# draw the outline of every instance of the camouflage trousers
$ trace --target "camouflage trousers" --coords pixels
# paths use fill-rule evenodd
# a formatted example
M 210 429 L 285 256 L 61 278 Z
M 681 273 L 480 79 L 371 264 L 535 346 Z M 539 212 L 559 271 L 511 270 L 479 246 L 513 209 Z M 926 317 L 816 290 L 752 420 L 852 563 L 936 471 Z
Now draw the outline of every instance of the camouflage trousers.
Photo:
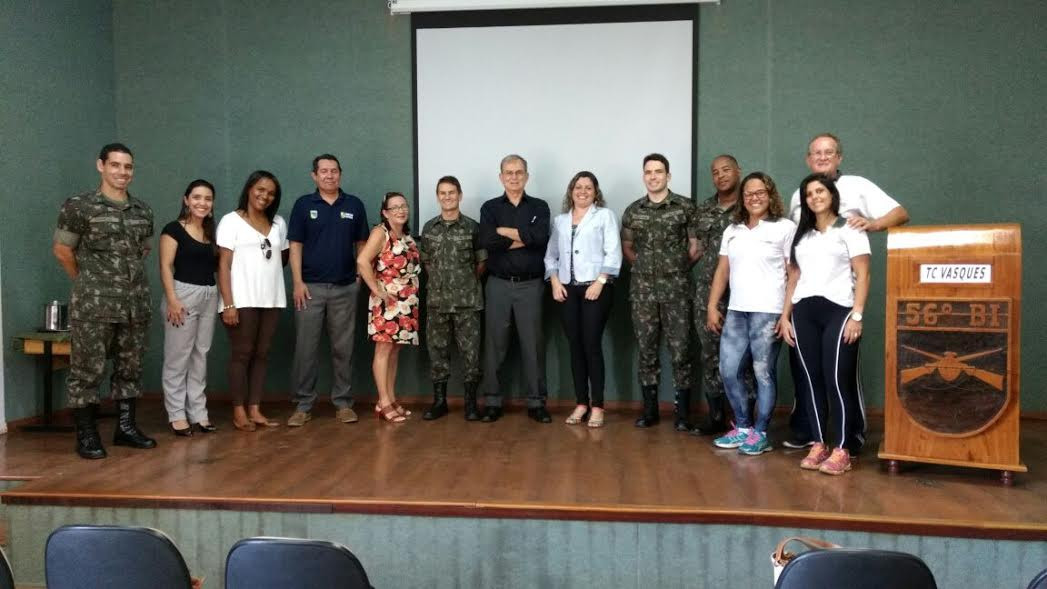
M 670 354 L 675 389 L 689 389 L 692 385 L 691 316 L 691 302 L 687 300 L 668 302 L 631 302 L 631 313 L 634 333 L 637 341 L 639 379 L 641 386 L 658 385 L 660 368 L 659 362 L 660 340 L 664 330 Z
M 481 376 L 480 361 L 480 349 L 482 336 L 480 316 L 480 311 L 440 312 L 431 310 L 427 313 L 426 324 L 426 341 L 430 359 L 430 374 L 433 382 L 446 382 L 450 376 L 450 350 L 453 337 L 457 343 L 462 360 L 464 382 L 479 382 Z
M 113 399 L 135 398 L 141 396 L 142 367 L 148 333 L 148 323 L 117 323 L 71 320 L 71 349 L 70 366 L 67 382 L 68 405 L 73 408 L 81 408 L 99 401 L 99 387 L 105 372 L 106 358 L 113 358 L 113 371 L 109 382 Z

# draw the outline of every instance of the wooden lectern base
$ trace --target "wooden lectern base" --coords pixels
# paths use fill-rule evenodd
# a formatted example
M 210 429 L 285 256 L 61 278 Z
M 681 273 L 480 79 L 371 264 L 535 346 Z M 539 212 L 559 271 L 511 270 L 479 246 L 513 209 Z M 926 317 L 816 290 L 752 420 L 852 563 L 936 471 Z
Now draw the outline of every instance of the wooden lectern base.
M 1000 476 L 1001 483 L 1007 486 L 1013 485 L 1014 472 L 1027 472 L 1028 470 L 1025 464 L 999 464 L 977 463 L 960 460 L 941 459 L 923 456 L 913 456 L 886 452 L 882 442 L 877 455 L 879 459 L 887 461 L 887 467 L 888 473 L 894 475 L 899 474 L 902 462 L 913 462 L 984 469 L 1001 471 Z

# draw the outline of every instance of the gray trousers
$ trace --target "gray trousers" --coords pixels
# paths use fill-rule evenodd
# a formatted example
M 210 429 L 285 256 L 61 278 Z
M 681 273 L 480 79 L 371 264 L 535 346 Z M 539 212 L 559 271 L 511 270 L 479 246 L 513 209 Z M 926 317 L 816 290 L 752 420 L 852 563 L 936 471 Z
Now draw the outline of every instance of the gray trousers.
M 514 282 L 491 276 L 487 280 L 485 292 L 485 319 L 484 366 L 482 388 L 487 406 L 502 407 L 504 394 L 499 383 L 498 369 L 505 359 L 509 343 L 511 327 L 515 324 L 522 357 L 521 361 L 527 393 L 527 407 L 532 408 L 544 405 L 547 397 L 544 354 L 544 344 L 541 326 L 541 312 L 544 283 L 541 279 Z
M 317 396 L 316 387 L 318 368 L 318 350 L 322 334 L 325 328 L 329 337 L 332 365 L 331 400 L 338 409 L 352 407 L 351 384 L 352 355 L 354 346 L 355 318 L 360 290 L 358 281 L 347 285 L 337 285 L 329 283 L 307 283 L 311 299 L 307 300 L 304 309 L 295 311 L 295 351 L 292 373 L 293 399 L 299 411 L 310 412 Z
M 164 320 L 164 349 L 162 375 L 164 402 L 169 421 L 187 420 L 193 423 L 209 422 L 206 404 L 207 355 L 212 343 L 216 320 L 218 299 L 216 286 L 197 285 L 174 281 L 174 292 L 186 311 L 185 322 L 180 326 L 175 326 L 166 320 L 167 306 L 166 298 L 161 304 L 161 310 Z

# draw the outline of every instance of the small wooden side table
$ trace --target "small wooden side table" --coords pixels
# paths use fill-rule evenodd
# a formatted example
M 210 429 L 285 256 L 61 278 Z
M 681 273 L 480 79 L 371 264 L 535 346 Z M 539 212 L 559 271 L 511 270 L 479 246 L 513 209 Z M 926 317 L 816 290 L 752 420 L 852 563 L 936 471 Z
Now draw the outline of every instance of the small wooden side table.
M 15 348 L 26 354 L 41 357 L 38 363 L 43 369 L 44 401 L 43 423 L 39 424 L 24 425 L 19 429 L 26 431 L 64 432 L 73 431 L 73 426 L 67 425 L 58 425 L 53 422 L 53 372 L 57 370 L 68 366 L 71 347 L 69 332 L 51 332 L 38 331 L 21 333 L 14 336 Z

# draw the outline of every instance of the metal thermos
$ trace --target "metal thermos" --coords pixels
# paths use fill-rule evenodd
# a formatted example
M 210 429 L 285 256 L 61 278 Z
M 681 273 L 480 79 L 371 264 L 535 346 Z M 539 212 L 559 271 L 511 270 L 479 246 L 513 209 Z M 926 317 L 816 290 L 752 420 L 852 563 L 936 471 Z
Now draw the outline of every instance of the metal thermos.
M 65 331 L 69 330 L 69 323 L 68 306 L 56 300 L 54 300 L 44 306 L 44 316 L 43 331 Z

